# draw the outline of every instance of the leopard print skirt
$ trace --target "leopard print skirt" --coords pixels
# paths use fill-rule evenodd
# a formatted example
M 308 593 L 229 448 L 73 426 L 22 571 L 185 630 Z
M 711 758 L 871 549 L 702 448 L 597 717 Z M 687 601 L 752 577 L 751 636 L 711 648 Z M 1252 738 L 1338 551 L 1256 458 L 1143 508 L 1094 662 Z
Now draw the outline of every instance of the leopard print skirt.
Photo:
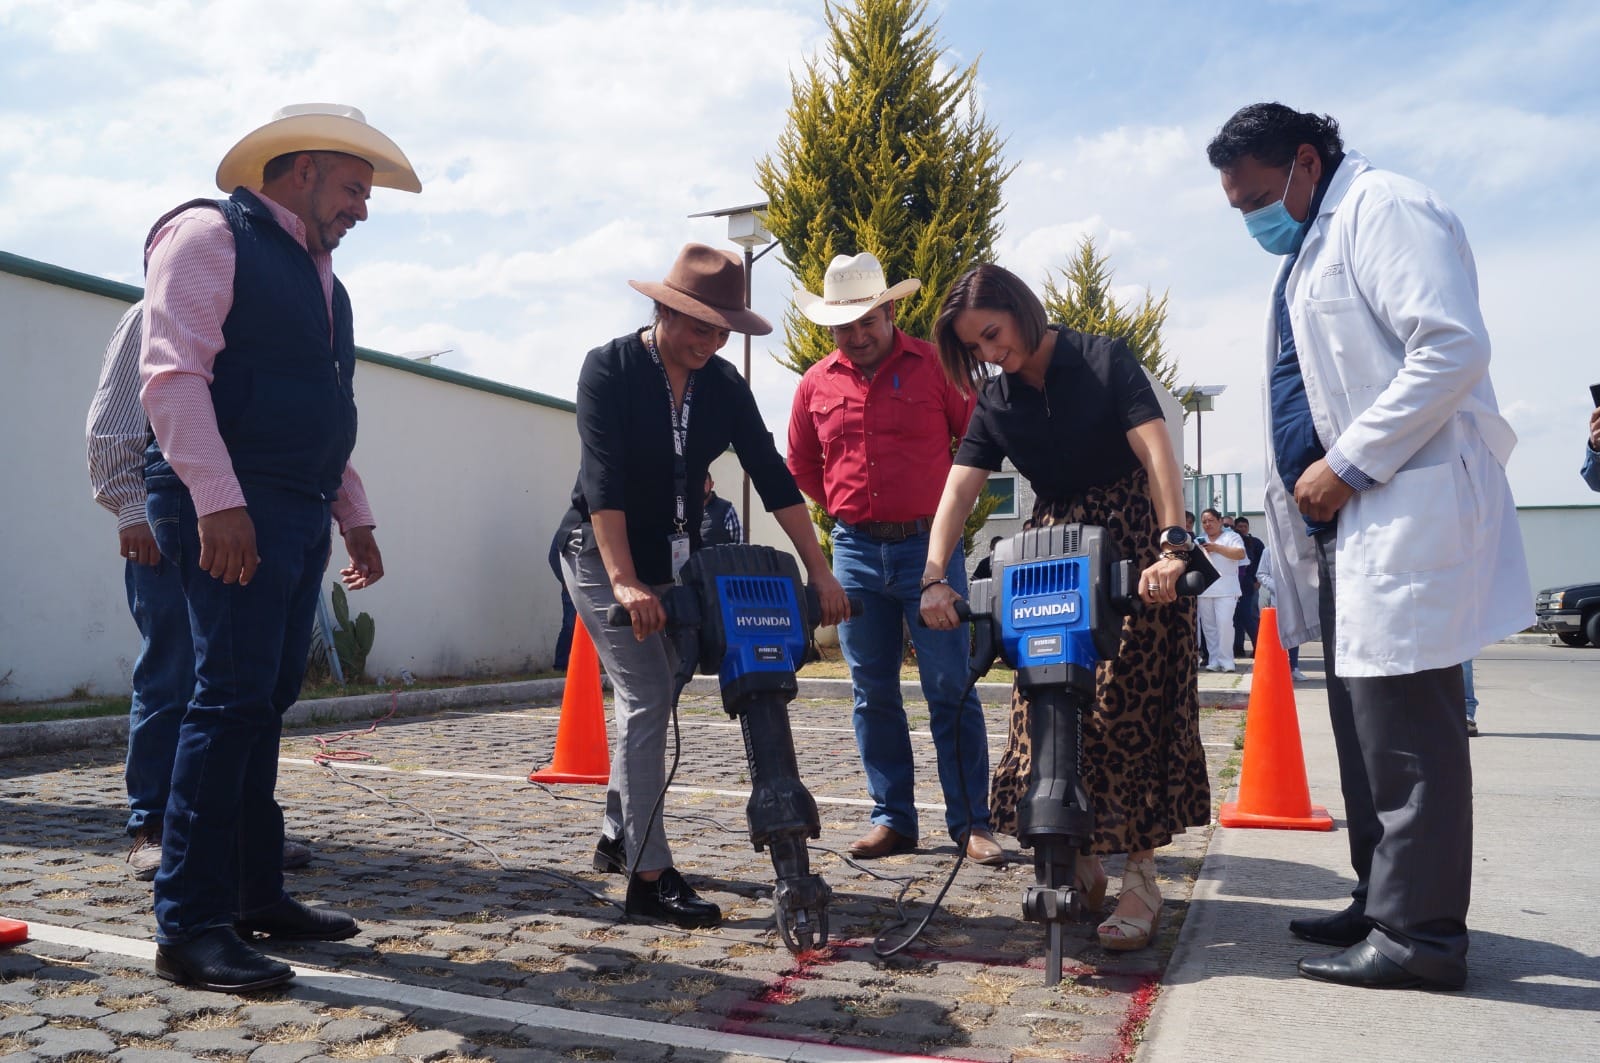
M 1150 608 L 1124 621 L 1119 654 L 1097 666 L 1095 703 L 1082 720 L 1081 774 L 1096 821 L 1091 850 L 1098 854 L 1135 852 L 1160 847 L 1190 826 L 1205 826 L 1210 820 L 1209 782 L 1198 726 L 1195 600 L 1185 597 L 1171 604 Z M 1069 501 L 1041 499 L 1032 513 L 1038 524 L 1079 523 L 1105 526 L 1125 556 L 1134 558 L 1137 571 L 1155 563 L 1157 523 L 1145 471 L 1141 467 L 1124 478 Z M 1017 806 L 1028 788 L 1032 757 L 1028 723 L 1031 705 L 1014 687 L 1007 750 L 994 771 L 991 802 L 993 828 L 1015 835 Z

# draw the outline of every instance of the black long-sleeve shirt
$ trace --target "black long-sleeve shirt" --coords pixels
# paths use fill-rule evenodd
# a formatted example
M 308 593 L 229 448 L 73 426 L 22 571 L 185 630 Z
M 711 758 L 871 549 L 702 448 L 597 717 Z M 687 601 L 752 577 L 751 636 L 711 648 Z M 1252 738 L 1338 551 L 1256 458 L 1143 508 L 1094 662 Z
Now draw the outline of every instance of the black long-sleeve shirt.
M 621 510 L 626 516 L 629 543 L 637 575 L 645 583 L 660 584 L 672 581 L 669 537 L 675 532 L 675 492 L 672 405 L 663 371 L 654 363 L 639 333 L 631 333 L 590 351 L 580 373 L 577 398 L 577 425 L 581 442 L 581 461 L 564 530 L 586 520 L 594 510 Z M 728 360 L 715 356 L 694 374 L 685 447 L 686 480 L 685 527 L 692 549 L 699 549 L 703 487 L 709 465 L 731 445 L 769 512 L 804 501 L 762 419 L 750 389 Z

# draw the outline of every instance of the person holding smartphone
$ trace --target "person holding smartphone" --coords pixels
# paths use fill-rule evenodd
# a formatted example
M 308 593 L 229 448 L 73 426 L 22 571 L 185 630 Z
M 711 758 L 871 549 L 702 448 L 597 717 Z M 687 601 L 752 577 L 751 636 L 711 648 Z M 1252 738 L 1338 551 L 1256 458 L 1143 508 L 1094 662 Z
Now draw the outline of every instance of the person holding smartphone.
M 1583 478 L 1590 488 L 1595 491 L 1600 491 L 1600 383 L 1589 386 L 1594 408 L 1591 413 L 1588 424 L 1588 436 L 1584 463 L 1580 471 Z

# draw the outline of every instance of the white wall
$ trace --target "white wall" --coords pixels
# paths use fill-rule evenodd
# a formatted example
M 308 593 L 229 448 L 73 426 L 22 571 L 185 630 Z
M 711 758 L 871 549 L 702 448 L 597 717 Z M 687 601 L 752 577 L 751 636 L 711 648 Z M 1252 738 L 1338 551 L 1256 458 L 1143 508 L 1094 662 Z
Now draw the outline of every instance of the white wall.
M 8 457 L 0 466 L 0 652 L 0 699 L 62 696 L 79 687 L 101 692 L 125 691 L 139 643 L 126 603 L 114 518 L 92 502 L 86 472 L 84 426 L 104 347 L 127 303 L 0 272 L 0 381 L 0 452 Z
M 442 379 L 460 374 L 413 372 L 363 358 L 355 379 L 362 426 L 354 459 L 373 503 L 387 575 L 373 587 L 351 596 L 352 610 L 372 613 L 377 635 L 368 670 L 392 675 L 405 667 L 418 675 L 467 674 L 548 666 L 560 617 L 559 593 L 545 561 L 550 537 L 567 504 L 579 457 L 572 412 Z M 100 294 L 0 270 L 0 454 L 0 620 L 0 700 L 61 698 L 80 688 L 101 695 L 127 691 L 139 640 L 126 605 L 114 519 L 91 500 L 85 464 L 84 421 L 107 340 L 132 291 L 98 281 L 89 285 L 129 295 Z M 337 541 L 333 569 L 345 563 Z
M 361 431 L 352 462 L 361 474 L 377 519 L 377 537 L 387 573 L 377 585 L 349 596 L 352 611 L 369 611 L 376 623 L 375 647 L 368 663 L 369 673 L 395 675 L 402 667 L 418 675 L 465 675 L 549 667 L 560 619 L 559 590 L 546 562 L 553 530 L 567 510 L 580 454 L 573 413 L 363 360 L 355 376 Z M 345 562 L 336 542 L 334 569 Z
M 1600 581 L 1600 553 L 1595 549 L 1600 540 L 1600 505 L 1577 507 L 1519 507 L 1518 516 L 1523 536 L 1531 584 L 1535 591 L 1571 583 Z

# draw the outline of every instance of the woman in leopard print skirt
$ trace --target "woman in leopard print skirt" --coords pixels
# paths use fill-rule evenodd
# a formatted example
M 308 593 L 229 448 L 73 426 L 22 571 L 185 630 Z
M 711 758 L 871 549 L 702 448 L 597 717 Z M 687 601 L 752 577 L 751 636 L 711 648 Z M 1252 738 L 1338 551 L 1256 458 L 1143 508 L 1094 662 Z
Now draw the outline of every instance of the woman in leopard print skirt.
M 956 594 L 938 578 L 944 570 L 934 559 L 947 556 L 988 476 L 1009 458 L 1039 498 L 1033 516 L 1038 524 L 1079 523 L 1103 526 L 1139 571 L 1144 611 L 1124 621 L 1119 654 L 1097 666 L 1095 703 L 1083 717 L 1080 769 L 1095 820 L 1091 859 L 1079 862 L 1079 885 L 1094 909 L 1103 900 L 1106 880 L 1098 855 L 1127 853 L 1118 908 L 1098 929 L 1102 946 L 1116 950 L 1138 949 L 1149 942 L 1161 906 L 1152 852 L 1189 827 L 1206 825 L 1210 817 L 1209 785 L 1198 731 L 1194 602 L 1175 596 L 1190 541 L 1182 526 L 1181 475 L 1153 389 L 1124 341 L 1047 325 L 1043 307 L 1019 277 L 988 264 L 963 275 L 946 296 L 935 332 L 944 369 L 956 385 L 979 391 L 978 404 L 957 455 L 932 527 L 921 614 L 932 627 L 954 627 Z M 991 804 L 995 829 L 1015 833 L 1017 805 L 1027 787 L 1031 763 L 1028 700 L 1014 693 L 1008 751 L 996 769 Z

